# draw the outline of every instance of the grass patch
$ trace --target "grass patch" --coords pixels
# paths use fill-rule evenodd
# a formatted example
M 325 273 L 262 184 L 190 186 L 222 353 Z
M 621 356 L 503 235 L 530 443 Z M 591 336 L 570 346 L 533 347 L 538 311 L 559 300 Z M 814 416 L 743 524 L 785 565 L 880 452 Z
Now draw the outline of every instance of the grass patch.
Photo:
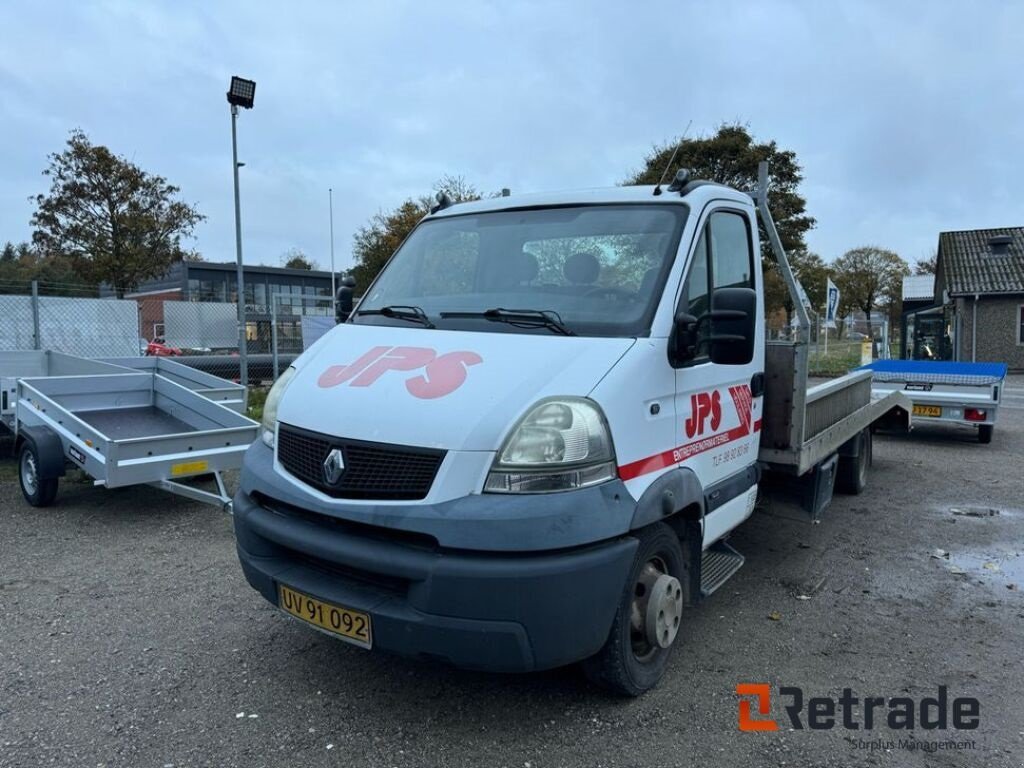
M 269 387 L 249 387 L 247 395 L 247 413 L 248 417 L 258 422 L 262 421 L 264 407 L 267 397 L 269 391 Z
M 813 346 L 809 349 L 808 361 L 809 375 L 819 377 L 835 377 L 844 375 L 861 364 L 861 347 L 860 342 L 830 342 L 827 355 L 824 350 L 824 345 L 820 343 L 816 354 Z

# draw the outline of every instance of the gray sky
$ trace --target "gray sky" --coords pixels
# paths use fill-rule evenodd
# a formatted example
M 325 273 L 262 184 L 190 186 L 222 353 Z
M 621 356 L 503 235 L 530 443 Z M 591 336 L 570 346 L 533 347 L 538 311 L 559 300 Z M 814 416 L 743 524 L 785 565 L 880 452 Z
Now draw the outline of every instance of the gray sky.
M 349 266 L 352 233 L 374 213 L 425 192 L 445 173 L 461 175 L 481 190 L 539 191 L 615 184 L 637 168 L 650 147 L 678 135 L 692 119 L 691 135 L 709 133 L 723 120 L 747 122 L 755 135 L 795 151 L 804 168 L 808 212 L 819 220 L 809 245 L 830 260 L 849 248 L 872 243 L 893 249 L 912 262 L 931 253 L 941 230 L 1024 224 L 1020 200 L 1024 130 L 1024 3 L 957 2 L 521 2 L 233 3 L 223 2 L 6 2 L 0 8 L 5 43 L 0 48 L 0 242 L 30 237 L 28 196 L 45 190 L 46 153 L 59 150 L 73 127 L 180 186 L 184 197 L 209 217 L 197 230 L 195 246 L 212 262 L 234 259 L 229 114 L 224 94 L 231 73 L 257 80 L 256 106 L 239 120 L 245 261 L 277 264 L 282 251 L 298 246 L 323 266 L 329 265 L 327 187 L 334 187 L 337 267 Z

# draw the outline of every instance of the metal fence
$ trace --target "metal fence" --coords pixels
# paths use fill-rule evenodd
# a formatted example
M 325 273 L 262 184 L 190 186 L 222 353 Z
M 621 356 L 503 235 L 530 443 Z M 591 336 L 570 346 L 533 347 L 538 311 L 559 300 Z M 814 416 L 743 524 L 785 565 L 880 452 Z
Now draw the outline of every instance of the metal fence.
M 237 304 L 225 301 L 208 301 L 173 290 L 128 294 L 123 298 L 100 296 L 100 290 L 91 286 L 22 281 L 1 281 L 0 286 L 0 351 L 43 349 L 94 358 L 165 356 L 230 380 L 241 379 Z M 247 305 L 245 309 L 245 354 L 249 384 L 257 386 L 271 383 L 292 360 L 324 333 L 334 327 L 334 306 L 331 297 L 275 292 L 266 305 Z

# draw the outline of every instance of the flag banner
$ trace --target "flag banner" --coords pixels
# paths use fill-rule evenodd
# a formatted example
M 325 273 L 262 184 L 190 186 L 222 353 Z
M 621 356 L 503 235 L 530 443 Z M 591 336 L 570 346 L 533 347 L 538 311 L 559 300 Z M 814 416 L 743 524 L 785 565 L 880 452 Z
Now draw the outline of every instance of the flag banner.
M 838 287 L 827 277 L 826 310 L 826 315 L 825 320 L 827 328 L 836 328 L 835 322 L 837 318 L 840 295 Z

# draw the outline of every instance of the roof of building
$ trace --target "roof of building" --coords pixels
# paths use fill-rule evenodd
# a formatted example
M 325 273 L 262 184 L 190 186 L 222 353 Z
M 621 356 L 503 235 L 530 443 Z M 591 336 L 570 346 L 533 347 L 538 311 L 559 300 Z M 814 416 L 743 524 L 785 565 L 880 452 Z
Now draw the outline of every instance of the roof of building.
M 903 278 L 902 285 L 902 298 L 904 302 L 909 301 L 932 300 L 934 296 L 935 275 L 930 274 L 918 275 Z
M 330 271 L 320 270 L 310 270 L 249 264 L 243 264 L 245 274 L 256 274 L 261 273 L 304 277 L 325 278 L 329 280 L 331 275 Z M 183 263 L 188 269 L 209 270 L 235 272 L 237 268 L 236 262 L 189 261 Z M 339 270 L 338 275 L 342 274 Z
M 1024 227 L 1006 227 L 1000 228 L 945 232 L 940 233 L 937 264 L 937 287 L 952 295 L 1024 293 Z M 1001 236 L 1009 239 L 1008 245 L 1001 254 L 990 242 L 991 238 Z

